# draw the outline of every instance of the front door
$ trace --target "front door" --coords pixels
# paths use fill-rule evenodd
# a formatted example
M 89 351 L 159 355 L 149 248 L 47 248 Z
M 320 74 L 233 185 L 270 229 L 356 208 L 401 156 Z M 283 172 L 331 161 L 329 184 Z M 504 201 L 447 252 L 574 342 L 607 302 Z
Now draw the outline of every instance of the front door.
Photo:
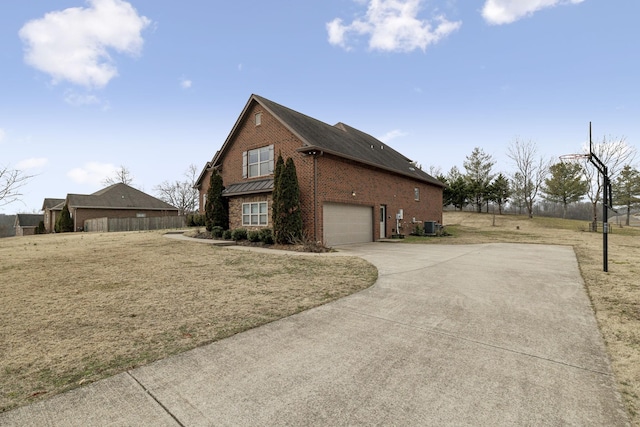
M 381 205 L 380 208 L 380 239 L 386 238 L 386 205 Z

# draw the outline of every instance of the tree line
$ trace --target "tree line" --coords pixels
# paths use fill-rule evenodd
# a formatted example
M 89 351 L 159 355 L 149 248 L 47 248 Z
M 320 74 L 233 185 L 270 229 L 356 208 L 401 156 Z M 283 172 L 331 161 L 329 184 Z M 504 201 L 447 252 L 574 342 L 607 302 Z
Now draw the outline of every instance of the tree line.
M 485 208 L 488 213 L 490 204 L 501 214 L 507 205 L 521 213 L 526 213 L 531 218 L 537 205 L 544 203 L 562 206 L 562 217 L 565 218 L 570 206 L 588 200 L 591 205 L 591 217 L 593 222 L 597 222 L 598 212 L 598 205 L 601 201 L 603 188 L 603 180 L 586 156 L 570 161 L 554 161 L 539 154 L 535 142 L 516 139 L 508 146 L 507 157 L 512 161 L 515 171 L 511 174 L 495 171 L 496 161 L 479 147 L 475 147 L 463 162 L 464 172 L 453 166 L 447 174 L 437 173 L 436 178 L 446 184 L 443 195 L 443 205 L 460 210 L 470 205 L 479 213 Z M 592 147 L 594 153 L 607 167 L 610 180 L 613 205 L 626 210 L 626 223 L 628 226 L 632 210 L 640 207 L 640 172 L 634 165 L 636 150 L 628 145 L 624 138 L 613 138 L 604 139 Z

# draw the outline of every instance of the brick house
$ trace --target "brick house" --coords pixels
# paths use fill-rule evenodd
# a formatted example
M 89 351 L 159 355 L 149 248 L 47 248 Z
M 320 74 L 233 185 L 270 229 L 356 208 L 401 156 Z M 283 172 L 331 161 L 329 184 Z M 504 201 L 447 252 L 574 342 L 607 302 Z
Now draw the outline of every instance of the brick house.
M 291 157 L 295 163 L 299 182 L 304 231 L 307 236 L 328 246 L 361 242 L 369 242 L 396 234 L 410 234 L 417 225 L 426 221 L 442 223 L 442 183 L 413 165 L 411 160 L 370 135 L 342 123 L 332 126 L 256 95 L 252 95 L 220 149 L 206 165 L 196 183 L 200 193 L 200 212 L 203 213 L 212 169 L 217 169 L 222 177 L 225 188 L 223 195 L 229 198 L 230 229 L 242 227 L 249 229 L 269 227 L 271 222 L 271 198 L 275 160 L 280 153 L 284 159 Z
M 45 229 L 47 233 L 53 232 L 55 228 L 55 224 L 60 214 L 65 203 L 65 199 L 49 198 L 45 198 L 43 203 L 42 210 L 44 213 L 44 219 Z
M 66 203 L 74 223 L 74 230 L 78 231 L 83 229 L 85 220 L 100 218 L 144 218 L 178 216 L 178 208 L 132 187 L 123 183 L 117 183 L 89 195 L 77 194 L 68 194 L 66 199 L 46 199 L 43 205 L 45 220 L 45 227 L 48 233 L 54 231 L 55 221 Z M 51 202 L 57 200 L 63 201 L 56 205 Z
M 26 236 L 35 235 L 36 229 L 40 222 L 44 220 L 44 216 L 41 214 L 17 214 L 15 220 L 15 236 Z

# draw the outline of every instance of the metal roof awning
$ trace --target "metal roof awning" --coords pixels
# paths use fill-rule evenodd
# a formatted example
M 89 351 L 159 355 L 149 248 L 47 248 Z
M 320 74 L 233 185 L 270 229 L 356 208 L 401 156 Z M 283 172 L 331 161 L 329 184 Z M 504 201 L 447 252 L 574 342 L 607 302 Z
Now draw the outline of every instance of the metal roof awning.
M 222 196 L 229 197 L 239 195 L 262 193 L 272 192 L 274 187 L 273 183 L 273 179 L 264 179 L 262 180 L 258 180 L 238 183 L 232 184 L 223 191 Z

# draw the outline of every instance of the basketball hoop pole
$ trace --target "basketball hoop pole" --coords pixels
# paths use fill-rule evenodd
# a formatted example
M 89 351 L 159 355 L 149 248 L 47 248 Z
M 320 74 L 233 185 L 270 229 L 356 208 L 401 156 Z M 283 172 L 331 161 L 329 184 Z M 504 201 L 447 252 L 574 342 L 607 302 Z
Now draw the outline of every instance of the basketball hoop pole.
M 590 149 L 589 160 L 596 168 L 603 178 L 603 271 L 608 273 L 608 234 L 609 230 L 608 217 L 608 209 L 610 201 L 608 196 L 610 195 L 610 181 L 608 175 L 608 167 L 593 153 L 592 144 L 591 121 L 589 127 L 589 135 Z
M 608 176 L 608 171 L 607 167 L 597 156 L 593 151 L 591 125 L 591 121 L 589 124 L 589 154 L 572 154 L 560 156 L 561 160 L 565 160 L 588 159 L 596 168 L 603 178 L 603 263 L 603 271 L 608 273 L 608 235 L 609 231 L 608 216 L 608 212 L 609 204 L 612 203 L 611 188 L 610 180 Z M 594 229 L 597 230 L 597 221 L 596 219 Z

